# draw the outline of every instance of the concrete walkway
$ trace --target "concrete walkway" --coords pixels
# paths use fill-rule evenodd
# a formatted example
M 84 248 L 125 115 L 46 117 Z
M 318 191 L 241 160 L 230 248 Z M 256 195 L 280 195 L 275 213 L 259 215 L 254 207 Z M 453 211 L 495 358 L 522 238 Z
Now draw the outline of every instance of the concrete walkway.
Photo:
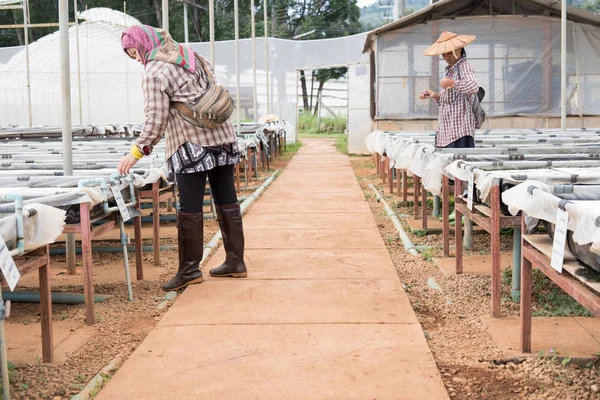
M 244 219 L 249 277 L 244 280 L 206 278 L 204 283 L 188 288 L 149 335 L 97 397 L 102 400 L 127 399 L 425 399 L 449 399 L 420 326 L 400 282 L 372 215 L 346 156 L 339 154 L 329 140 L 306 140 L 286 169 Z M 225 257 L 221 248 L 204 271 L 218 263 Z

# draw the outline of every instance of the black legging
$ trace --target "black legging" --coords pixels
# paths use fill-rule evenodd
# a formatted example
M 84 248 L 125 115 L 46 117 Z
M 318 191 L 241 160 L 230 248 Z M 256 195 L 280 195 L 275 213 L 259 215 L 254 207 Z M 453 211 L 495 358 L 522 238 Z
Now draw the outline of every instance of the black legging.
M 176 181 L 180 197 L 180 210 L 187 213 L 200 213 L 203 209 L 203 201 L 207 175 L 215 204 L 221 206 L 237 203 L 237 199 L 234 180 L 234 165 L 228 165 L 215 168 L 206 172 L 198 172 L 190 174 L 176 174 Z

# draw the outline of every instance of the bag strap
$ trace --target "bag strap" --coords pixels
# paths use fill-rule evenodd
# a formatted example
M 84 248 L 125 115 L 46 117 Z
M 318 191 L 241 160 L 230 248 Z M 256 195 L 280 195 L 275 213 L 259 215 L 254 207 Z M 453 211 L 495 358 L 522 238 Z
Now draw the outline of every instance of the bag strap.
M 471 101 L 471 105 L 474 106 L 476 96 L 479 101 L 480 104 L 481 102 L 481 101 L 478 96 L 479 92 L 484 89 L 482 87 L 478 85 L 478 92 L 474 94 L 470 95 L 472 96 Z M 462 65 L 459 65 L 458 71 L 459 79 L 463 79 L 461 77 L 461 70 Z M 484 92 L 485 94 L 485 91 Z
M 203 75 L 209 86 L 213 86 L 216 84 L 211 74 L 209 74 L 207 66 L 202 57 L 195 53 L 196 60 L 199 62 L 199 70 L 201 74 L 202 75 Z
M 192 124 L 198 127 L 202 127 L 195 119 L 195 111 L 190 107 L 188 105 L 181 102 L 170 102 L 170 104 L 180 115 L 183 119 Z M 194 52 L 197 63 L 198 61 L 197 67 L 201 77 L 204 77 L 208 85 L 207 90 L 212 86 L 216 84 L 215 83 L 211 75 L 208 71 L 206 64 L 201 56 Z

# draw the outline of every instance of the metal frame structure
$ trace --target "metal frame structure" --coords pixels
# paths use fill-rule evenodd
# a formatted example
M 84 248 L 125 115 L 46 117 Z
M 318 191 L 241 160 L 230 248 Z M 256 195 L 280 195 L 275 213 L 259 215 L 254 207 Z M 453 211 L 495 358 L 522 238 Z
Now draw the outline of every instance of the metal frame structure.
M 463 273 L 463 227 L 461 222 L 463 214 L 468 221 L 465 240 L 472 241 L 472 223 L 476 224 L 491 235 L 492 275 L 491 300 L 492 317 L 496 318 L 500 317 L 501 298 L 500 293 L 501 270 L 500 257 L 500 232 L 503 227 L 510 227 L 514 228 L 513 245 L 513 272 L 518 274 L 522 272 L 521 260 L 522 242 L 521 227 L 521 217 L 504 216 L 500 209 L 501 202 L 500 183 L 498 178 L 493 179 L 489 198 L 490 206 L 479 204 L 474 205 L 472 210 L 467 206 L 468 201 L 463 194 L 463 181 L 454 177 L 454 195 L 456 216 L 455 237 L 455 262 L 457 275 Z M 505 131 L 497 131 L 504 136 L 494 136 L 494 132 L 488 132 L 481 141 L 484 145 L 487 138 L 499 137 L 505 139 L 507 146 L 504 150 L 502 147 L 440 150 L 441 153 L 459 153 L 459 159 L 467 159 L 470 151 L 485 159 L 484 152 L 496 153 L 492 157 L 499 158 L 506 157 L 509 167 L 515 167 L 521 164 L 532 167 L 531 162 L 527 160 L 527 154 L 518 155 L 519 150 L 511 137 L 503 135 Z M 450 256 L 450 223 L 449 219 L 450 179 L 445 174 L 442 178 L 443 254 L 445 258 Z M 422 228 L 426 230 L 428 218 L 427 205 L 427 191 L 422 184 L 422 178 L 413 172 L 413 219 L 419 220 L 419 195 L 421 194 L 421 210 Z M 597 134 L 593 131 L 584 137 L 591 138 L 589 154 L 585 152 L 586 147 L 578 148 L 566 146 L 559 156 L 579 160 L 586 160 L 585 163 L 594 163 L 597 145 L 600 145 L 600 137 L 593 139 Z M 394 191 L 394 171 L 390 170 L 389 157 L 384 157 L 376 152 L 373 156 L 378 175 L 387 184 L 392 195 Z M 403 201 L 408 200 L 408 170 L 396 169 L 395 174 L 398 178 L 398 196 L 402 190 Z M 521 295 L 520 288 L 525 285 L 516 278 L 513 281 L 513 298 L 516 302 Z M 530 135 L 545 144 L 548 135 L 554 139 L 554 134 L 535 133 Z M 530 151 L 542 155 L 547 149 L 542 147 Z M 582 151 L 568 157 L 570 149 Z M 503 169 L 502 164 L 495 167 L 490 163 L 492 169 Z M 527 147 L 524 147 L 522 153 L 527 153 Z M 410 138 L 411 134 L 407 132 L 405 137 Z M 548 158 L 552 158 L 552 154 L 546 154 Z M 425 132 L 422 137 L 428 137 Z M 554 163 L 560 165 L 561 161 Z M 541 163 L 537 168 L 542 168 Z
M 576 261 L 565 261 L 563 268 L 563 274 L 559 273 L 551 267 L 552 242 L 548 243 L 547 236 L 539 240 L 541 235 L 523 235 L 522 240 L 521 269 L 520 273 L 521 283 L 520 312 L 520 323 L 521 351 L 525 353 L 531 353 L 532 317 L 532 269 L 537 268 L 571 297 L 591 312 L 595 317 L 600 317 L 600 297 L 597 292 L 600 287 L 598 283 L 584 282 L 574 276 L 573 272 L 582 266 Z

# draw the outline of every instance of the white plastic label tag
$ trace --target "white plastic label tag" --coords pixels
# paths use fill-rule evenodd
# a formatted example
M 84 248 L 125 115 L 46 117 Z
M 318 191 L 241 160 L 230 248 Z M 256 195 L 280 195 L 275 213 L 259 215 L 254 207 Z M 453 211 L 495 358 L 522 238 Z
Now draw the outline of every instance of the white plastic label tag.
M 6 280 L 8 284 L 11 291 L 15 291 L 14 290 L 21 276 L 19 271 L 3 239 L 0 236 L 0 269 Z
M 470 171 L 469 174 L 468 186 L 467 191 L 467 203 L 468 209 L 472 211 L 473 209 L 473 201 L 474 181 L 474 175 L 473 171 Z
M 120 190 L 117 186 L 112 186 L 111 184 L 111 190 L 115 199 L 121 215 L 123 221 L 127 221 L 132 218 L 131 217 Z
M 567 211 L 563 211 L 560 207 L 557 212 L 554 234 L 554 240 L 552 250 L 551 265 L 557 272 L 562 273 L 566 240 L 567 234 L 569 216 Z

